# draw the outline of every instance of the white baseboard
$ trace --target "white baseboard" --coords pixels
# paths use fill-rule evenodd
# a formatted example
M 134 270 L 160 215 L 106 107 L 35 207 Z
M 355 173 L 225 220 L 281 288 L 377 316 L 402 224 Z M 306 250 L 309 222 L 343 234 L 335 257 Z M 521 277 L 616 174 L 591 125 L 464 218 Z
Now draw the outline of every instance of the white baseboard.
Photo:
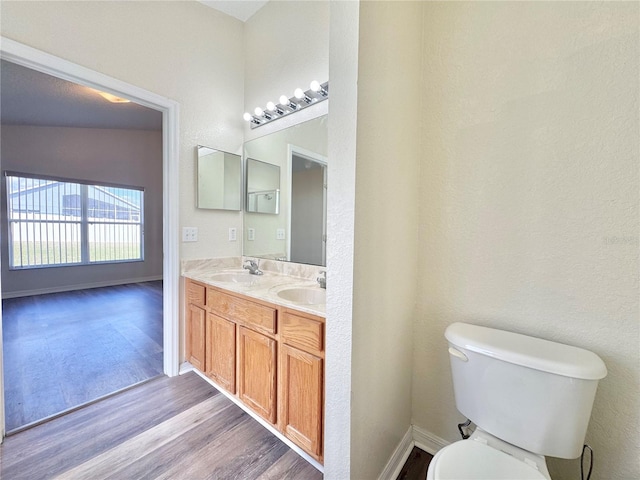
M 161 280 L 163 279 L 163 275 L 156 275 L 147 277 L 110 281 L 94 282 L 83 284 L 54 287 L 39 289 L 10 292 L 2 291 L 2 299 L 10 298 L 14 298 L 37 295 L 70 291 L 82 290 L 86 289 L 112 286 Z
M 415 446 L 434 456 L 438 450 L 440 450 L 451 443 L 419 427 L 414 425 L 412 429 L 413 431 L 413 438 Z
M 395 480 L 398 476 L 400 472 L 411 452 L 414 446 L 413 435 L 413 427 L 410 425 L 407 431 L 396 448 L 384 469 L 379 476 L 377 480 Z
M 419 448 L 432 455 L 451 443 L 415 425 L 411 425 L 405 434 L 378 478 L 378 480 L 395 480 L 398 476 L 401 470 L 409 456 L 414 446 Z

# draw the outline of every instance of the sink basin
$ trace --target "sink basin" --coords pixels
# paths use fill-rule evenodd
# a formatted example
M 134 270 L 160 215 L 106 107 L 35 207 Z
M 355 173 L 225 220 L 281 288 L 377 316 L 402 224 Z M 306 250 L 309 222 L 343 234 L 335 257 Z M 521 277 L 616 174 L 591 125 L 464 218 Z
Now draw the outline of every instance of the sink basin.
M 314 304 L 322 304 L 326 303 L 326 290 L 315 287 L 293 287 L 284 289 L 278 292 L 277 295 L 284 300 L 299 304 L 313 305 Z
M 231 283 L 252 283 L 257 281 L 259 277 L 255 275 L 252 275 L 247 272 L 225 272 L 221 273 L 215 274 L 210 277 L 212 281 L 224 282 Z

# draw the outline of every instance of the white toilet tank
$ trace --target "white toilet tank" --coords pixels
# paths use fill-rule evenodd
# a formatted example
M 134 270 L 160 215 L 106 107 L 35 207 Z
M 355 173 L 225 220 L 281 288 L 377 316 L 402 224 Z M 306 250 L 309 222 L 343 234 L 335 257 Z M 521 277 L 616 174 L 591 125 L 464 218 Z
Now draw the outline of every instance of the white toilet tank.
M 445 336 L 448 342 L 457 409 L 479 427 L 502 440 L 539 455 L 570 459 L 580 457 L 598 383 L 607 373 L 604 363 L 595 353 L 583 349 L 510 332 L 462 323 L 454 323 L 446 329 Z

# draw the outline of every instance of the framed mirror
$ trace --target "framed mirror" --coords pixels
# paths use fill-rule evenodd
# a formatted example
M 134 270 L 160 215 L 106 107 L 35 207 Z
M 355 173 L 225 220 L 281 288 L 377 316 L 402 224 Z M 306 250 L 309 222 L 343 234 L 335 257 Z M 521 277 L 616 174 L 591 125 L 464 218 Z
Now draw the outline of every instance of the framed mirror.
M 247 182 L 246 211 L 248 212 L 270 214 L 279 214 L 280 196 L 280 166 L 257 160 L 251 158 L 247 158 L 246 165 L 246 184 Z
M 244 226 L 243 255 L 322 266 L 326 266 L 326 208 L 327 186 L 327 127 L 328 119 L 325 115 L 264 136 L 245 143 L 244 152 L 248 175 L 251 162 L 257 160 L 278 167 L 280 179 L 279 186 L 279 210 L 277 214 L 266 215 L 257 213 L 249 208 L 244 212 Z
M 233 154 L 204 146 L 197 146 L 197 169 L 196 207 L 202 209 L 233 210 L 237 211 L 242 210 L 242 160 L 240 155 Z

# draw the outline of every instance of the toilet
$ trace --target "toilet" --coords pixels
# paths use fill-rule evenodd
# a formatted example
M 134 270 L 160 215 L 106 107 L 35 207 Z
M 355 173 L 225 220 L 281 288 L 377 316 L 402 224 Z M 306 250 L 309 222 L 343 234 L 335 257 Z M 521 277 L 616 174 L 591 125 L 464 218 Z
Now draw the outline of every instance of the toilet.
M 455 442 L 439 450 L 430 462 L 426 478 L 438 480 L 550 480 L 545 456 L 573 459 L 580 457 L 599 380 L 606 376 L 607 370 L 602 360 L 594 353 L 580 348 L 506 331 L 463 323 L 453 323 L 446 330 L 457 410 L 477 426 L 468 439 Z

